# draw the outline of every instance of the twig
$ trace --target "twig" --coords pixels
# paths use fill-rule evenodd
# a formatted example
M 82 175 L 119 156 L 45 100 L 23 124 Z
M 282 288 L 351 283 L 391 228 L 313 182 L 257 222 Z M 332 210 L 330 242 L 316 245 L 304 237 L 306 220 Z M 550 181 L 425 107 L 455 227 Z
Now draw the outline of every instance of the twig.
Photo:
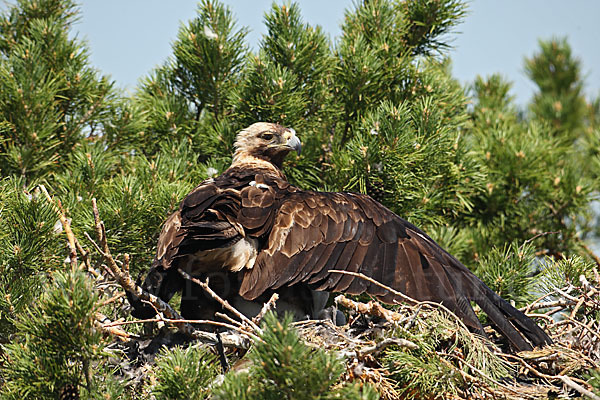
M 393 345 L 394 345 L 412 350 L 418 349 L 420 347 L 418 345 L 408 340 L 401 338 L 387 338 L 374 345 L 364 347 L 355 351 L 343 351 L 338 353 L 345 358 L 363 358 L 369 355 L 376 354 Z
M 525 313 L 535 310 L 550 308 L 559 307 L 561 309 L 565 307 L 572 306 L 578 303 L 572 300 L 559 299 L 559 300 L 540 303 L 533 303 L 525 307 L 520 308 L 519 310 Z
M 525 307 L 519 310 L 525 313 L 529 312 L 529 311 L 531 308 L 532 307 L 550 295 L 548 293 L 544 293 L 543 295 L 539 297 L 535 300 L 529 304 Z
M 335 296 L 334 302 L 348 309 L 352 309 L 362 314 L 367 314 L 382 318 L 388 321 L 397 323 L 403 319 L 403 315 L 394 311 L 386 309 L 379 303 L 374 301 L 369 301 L 367 304 L 354 301 L 347 298 L 343 295 Z
M 76 241 L 72 231 L 68 220 L 65 215 L 62 205 L 58 199 L 56 204 L 49 194 L 44 185 L 39 185 L 40 189 L 48 201 L 57 213 L 59 217 L 61 223 L 68 240 L 69 254 L 69 259 L 71 264 L 74 269 L 78 268 L 76 245 Z
M 143 323 L 155 322 L 176 323 L 202 324 L 208 324 L 238 331 L 245 334 L 248 333 L 233 325 L 224 322 L 208 320 L 186 320 L 188 319 L 172 320 L 158 316 L 154 318 L 142 319 L 131 320 L 125 321 L 116 321 L 104 324 L 103 325 L 104 328 L 108 328 L 120 326 L 131 325 Z
M 227 321 L 231 324 L 237 326 L 241 328 L 245 327 L 244 323 L 241 322 L 234 319 L 225 313 L 215 312 L 215 317 L 221 318 Z
M 480 375 L 482 377 L 492 383 L 503 388 L 504 389 L 517 394 L 522 395 L 519 391 L 509 386 L 504 384 L 493 378 L 480 369 L 463 359 L 453 354 L 436 352 L 437 355 L 440 356 L 440 360 L 445 361 L 451 367 L 455 368 L 462 373 L 468 374 L 469 378 L 476 382 L 480 382 L 477 378 L 467 373 L 461 369 L 456 367 L 443 358 L 445 355 L 452 358 L 463 364 Z
M 521 250 L 524 245 L 529 243 L 540 237 L 545 236 L 552 234 L 557 234 L 562 233 L 559 231 L 551 231 L 547 232 L 543 232 L 539 233 L 528 239 L 524 241 L 522 247 L 521 245 Z
M 600 259 L 590 248 L 582 239 L 578 240 L 579 243 L 585 251 L 589 257 L 593 259 L 597 266 L 600 266 Z
M 100 306 L 105 306 L 114 302 L 119 299 L 123 297 L 124 295 L 123 293 L 119 293 L 114 296 L 100 303 Z
M 361 273 L 339 270 L 330 270 L 329 273 L 337 273 L 354 276 L 360 278 L 376 285 L 402 298 L 406 301 L 413 304 L 423 304 L 427 302 L 422 302 L 415 299 L 407 295 L 388 286 L 381 283 L 376 280 Z
M 376 280 L 361 273 L 352 272 L 348 271 L 336 270 L 331 270 L 328 272 L 339 273 L 354 276 L 360 278 L 376 285 L 386 290 L 410 303 L 414 305 L 428 305 L 445 311 L 456 320 L 458 324 L 462 327 L 468 332 L 470 332 L 462 320 L 454 313 L 447 308 L 443 304 L 429 301 L 419 301 L 405 294 L 379 282 Z
M 562 376 L 557 376 L 564 384 L 575 390 L 581 394 L 586 396 L 594 400 L 600 400 L 600 396 L 598 396 L 572 380 L 567 376 L 560 375 Z
M 101 275 L 91 266 L 91 263 L 89 257 L 89 252 L 84 249 L 79 242 L 75 236 L 75 244 L 86 266 L 87 271 L 91 274 L 96 278 L 97 278 Z
M 251 320 L 232 306 L 230 305 L 228 301 L 223 299 L 215 292 L 210 288 L 207 282 L 203 282 L 198 279 L 193 277 L 184 271 L 178 269 L 178 271 L 185 279 L 189 280 L 198 285 L 217 301 L 226 309 L 233 313 L 235 315 L 242 321 L 248 324 L 251 328 L 257 332 L 261 332 L 261 329 Z
M 572 380 L 572 379 L 567 376 L 563 375 L 551 375 L 545 374 L 541 372 L 534 368 L 524 360 L 520 358 L 517 358 L 520 363 L 529 370 L 539 377 L 546 379 L 550 381 L 560 380 L 566 385 L 584 395 L 594 400 L 600 400 L 600 397 L 596 395 L 592 392 L 586 389 Z
M 566 314 L 567 313 L 562 313 L 562 316 L 565 317 L 568 322 L 569 323 L 573 323 L 579 326 L 585 330 L 589 331 L 590 334 L 597 337 L 599 340 L 600 338 L 600 334 L 596 332 L 595 332 L 585 324 L 579 321 L 578 321 L 571 316 Z
M 412 327 L 418 314 L 419 314 L 422 308 L 422 305 L 418 305 L 417 309 L 416 309 L 407 322 L 404 328 L 408 330 L 409 329 Z
M 277 293 L 273 293 L 273 294 L 269 300 L 264 304 L 261 310 L 252 320 L 258 326 L 268 311 L 274 308 L 276 302 L 279 298 L 279 295 Z
M 572 296 L 568 293 L 575 287 L 571 286 L 568 289 L 568 290 L 563 291 L 563 290 L 556 288 L 554 289 L 557 293 L 566 298 L 570 300 L 576 304 L 579 300 L 577 297 L 573 296 Z
M 96 311 L 94 324 L 99 328 L 106 333 L 112 335 L 110 336 L 115 336 L 122 339 L 130 339 L 131 335 L 127 332 L 117 327 L 107 327 L 103 321 L 109 320 L 106 316 L 99 312 Z

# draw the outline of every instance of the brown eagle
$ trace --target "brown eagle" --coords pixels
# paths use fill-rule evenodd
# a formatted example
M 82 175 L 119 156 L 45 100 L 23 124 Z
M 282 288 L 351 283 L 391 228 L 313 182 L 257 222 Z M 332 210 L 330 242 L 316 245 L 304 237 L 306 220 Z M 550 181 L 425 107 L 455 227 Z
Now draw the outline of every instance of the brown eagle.
M 469 328 L 485 337 L 485 333 L 470 303 L 478 304 L 499 332 L 518 350 L 528 350 L 552 342 L 547 334 L 530 319 L 490 289 L 469 270 L 422 231 L 368 196 L 362 194 L 321 192 L 301 190 L 288 182 L 281 170 L 284 158 L 292 149 L 300 153 L 301 145 L 294 130 L 276 124 L 258 122 L 237 134 L 232 165 L 221 175 L 204 181 L 185 197 L 178 210 L 166 220 L 158 241 L 156 257 L 142 286 L 168 302 L 177 291 L 182 291 L 181 313 L 187 319 L 212 318 L 222 307 L 204 294 L 201 288 L 182 277 L 179 270 L 202 279 L 208 276 L 211 287 L 247 315 L 257 314 L 261 304 L 275 291 L 281 296 L 276 309 L 293 311 L 298 316 L 320 317 L 330 292 L 353 294 L 367 293 L 386 303 L 404 301 L 387 290 L 361 278 L 329 271 L 340 270 L 361 273 L 417 300 L 439 302 L 460 317 Z M 155 314 L 154 309 L 129 295 L 134 316 L 145 319 Z

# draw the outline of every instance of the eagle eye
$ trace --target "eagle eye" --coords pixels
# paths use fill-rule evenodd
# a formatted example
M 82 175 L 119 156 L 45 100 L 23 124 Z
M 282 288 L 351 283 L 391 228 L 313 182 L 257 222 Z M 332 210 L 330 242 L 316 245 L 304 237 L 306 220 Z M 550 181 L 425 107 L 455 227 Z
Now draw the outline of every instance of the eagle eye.
M 267 140 L 271 140 L 273 137 L 273 133 L 267 132 L 265 132 L 260 135 L 261 138 Z

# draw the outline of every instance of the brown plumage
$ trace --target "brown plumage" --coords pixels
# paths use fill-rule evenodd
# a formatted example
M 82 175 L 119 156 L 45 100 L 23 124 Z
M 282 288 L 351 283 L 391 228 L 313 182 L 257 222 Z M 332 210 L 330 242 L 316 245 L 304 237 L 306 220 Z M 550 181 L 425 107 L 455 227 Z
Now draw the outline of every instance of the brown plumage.
M 483 329 L 471 306 L 471 302 L 478 304 L 501 334 L 518 350 L 526 350 L 552 341 L 534 322 L 497 295 L 463 265 L 422 231 L 368 196 L 350 193 L 330 193 L 301 190 L 288 183 L 280 169 L 284 158 L 292 150 L 300 150 L 300 144 L 293 130 L 271 123 L 256 123 L 239 133 L 235 144 L 236 150 L 231 167 L 220 176 L 203 182 L 184 199 L 179 209 L 166 221 L 158 243 L 157 255 L 144 286 L 168 301 L 175 291 L 183 289 L 182 312 L 187 317 L 207 316 L 220 308 L 183 280 L 177 270 L 181 269 L 195 276 L 209 276 L 223 296 L 238 304 L 257 299 L 261 301 L 273 291 L 281 291 L 288 296 L 288 303 L 300 302 L 299 308 L 314 316 L 324 304 L 311 295 L 320 291 L 354 294 L 367 293 L 386 303 L 400 302 L 402 299 L 374 284 L 353 276 L 329 272 L 335 269 L 362 273 L 417 300 L 440 302 L 462 319 L 469 328 L 485 336 Z M 136 316 L 144 317 L 153 312 L 132 298 Z

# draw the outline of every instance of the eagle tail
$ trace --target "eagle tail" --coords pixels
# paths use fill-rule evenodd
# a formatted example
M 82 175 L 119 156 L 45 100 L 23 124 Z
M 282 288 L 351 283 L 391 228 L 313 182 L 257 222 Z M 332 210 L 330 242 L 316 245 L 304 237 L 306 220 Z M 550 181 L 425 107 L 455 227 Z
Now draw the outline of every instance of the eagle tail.
M 488 316 L 491 321 L 496 327 L 509 341 L 513 347 L 520 351 L 528 351 L 532 350 L 532 345 L 535 347 L 553 343 L 551 338 L 531 319 L 522 312 L 518 310 L 484 284 L 480 280 L 480 289 L 478 298 L 473 299 Z

